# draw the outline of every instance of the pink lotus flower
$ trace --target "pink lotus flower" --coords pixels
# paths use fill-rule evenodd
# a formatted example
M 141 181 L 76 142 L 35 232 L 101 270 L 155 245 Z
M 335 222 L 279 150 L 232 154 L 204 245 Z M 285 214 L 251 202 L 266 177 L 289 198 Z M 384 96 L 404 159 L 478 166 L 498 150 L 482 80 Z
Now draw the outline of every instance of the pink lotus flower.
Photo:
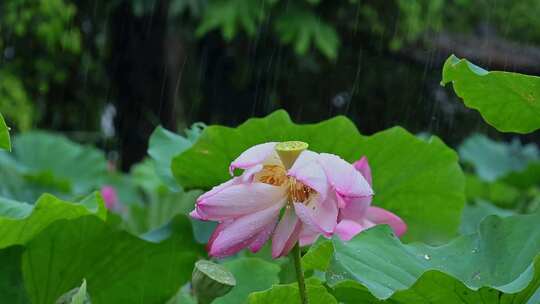
M 331 237 L 334 233 L 346 241 L 360 232 L 377 224 L 389 224 L 398 236 L 406 231 L 406 224 L 397 216 L 383 209 L 370 206 L 373 194 L 370 169 L 365 157 L 353 165 L 335 155 L 304 150 L 290 160 L 275 151 L 278 143 L 270 142 L 251 147 L 230 164 L 230 174 L 236 169 L 242 169 L 243 173 L 201 195 L 197 200 L 195 209 L 190 214 L 193 218 L 220 222 L 207 244 L 210 256 L 222 257 L 234 254 L 246 247 L 256 253 L 272 236 L 272 256 L 276 258 L 286 255 L 299 240 L 301 246 L 313 243 L 320 235 Z
M 336 226 L 335 232 L 342 240 L 349 240 L 361 231 L 372 227 L 378 224 L 387 224 L 393 229 L 396 235 L 401 236 L 406 232 L 407 227 L 403 220 L 394 214 L 388 211 L 378 207 L 370 206 L 371 200 L 370 196 L 367 208 L 359 207 L 363 204 L 349 204 L 340 210 L 338 223 Z M 352 165 L 358 170 L 371 186 L 372 182 L 371 170 L 366 157 L 363 157 Z

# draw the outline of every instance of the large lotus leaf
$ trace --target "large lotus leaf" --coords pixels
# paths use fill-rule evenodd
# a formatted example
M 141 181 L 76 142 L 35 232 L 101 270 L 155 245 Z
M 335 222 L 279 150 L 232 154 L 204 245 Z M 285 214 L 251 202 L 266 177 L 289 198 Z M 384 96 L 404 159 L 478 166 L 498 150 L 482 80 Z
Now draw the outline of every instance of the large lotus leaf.
M 446 60 L 443 69 L 442 85 L 452 82 L 456 94 L 463 99 L 466 106 L 478 110 L 485 120 L 500 131 L 506 132 L 529 133 L 540 128 L 540 77 L 525 75 L 516 73 L 495 71 L 489 72 L 475 65 L 464 59 L 460 59 L 452 55 Z
M 479 303 L 492 304 L 534 304 L 538 303 L 538 299 L 535 300 L 535 295 L 530 296 L 535 292 L 538 294 L 540 284 L 538 280 L 540 276 L 539 268 L 536 268 L 535 278 L 525 290 L 515 294 L 507 294 L 492 288 L 484 287 L 475 291 L 468 288 L 461 282 L 441 272 L 434 270 L 428 271 L 421 276 L 409 289 L 397 291 L 392 297 L 386 300 L 381 300 L 373 296 L 367 288 L 355 282 L 349 281 L 339 284 L 334 290 L 333 295 L 343 303 L 350 304 L 356 303 L 375 304 L 385 303 L 400 304 L 474 304 Z M 540 266 L 538 262 L 535 265 Z
M 236 128 L 232 128 L 215 125 L 207 127 L 203 132 L 197 142 L 188 150 L 174 158 L 172 164 L 173 173 L 182 186 L 189 188 L 210 188 L 230 178 L 228 168 L 230 162 L 251 146 L 265 142 L 274 141 L 301 140 L 308 143 L 311 150 L 336 154 L 341 156 L 349 161 L 353 161 L 359 158 L 363 151 L 359 148 L 362 137 L 352 122 L 344 117 L 337 117 L 317 124 L 301 125 L 294 124 L 286 112 L 281 110 L 275 112 L 264 118 L 256 118 L 250 119 Z
M 316 270 L 325 271 L 328 269 L 334 250 L 333 243 L 323 238 L 319 238 L 315 243 L 311 245 L 307 253 L 302 256 L 302 263 L 304 271 Z
M 97 194 L 91 194 L 78 204 L 60 200 L 51 195 L 46 194 L 38 199 L 34 206 L 30 207 L 26 204 L 7 200 L 0 200 L 0 248 L 4 248 L 10 246 L 24 244 L 30 240 L 37 234 L 54 222 L 61 219 L 72 219 L 91 214 L 96 216 L 101 219 L 105 219 L 107 214 L 101 197 Z
M 6 199 L 0 197 L 0 248 L 5 248 L 0 251 L 0 298 L 11 303 L 27 303 L 28 298 L 22 278 L 21 267 L 22 254 L 25 248 L 22 246 L 33 238 L 52 223 L 61 219 L 69 219 L 94 214 L 99 218 L 106 219 L 106 211 L 102 199 L 96 194 L 92 194 L 87 197 L 77 204 L 60 200 L 50 195 L 45 194 L 33 205 Z
M 477 199 L 472 203 L 467 204 L 463 210 L 462 220 L 460 226 L 460 233 L 464 235 L 468 234 L 475 233 L 483 219 L 490 215 L 495 215 L 503 217 L 511 216 L 517 214 L 514 211 L 500 208 L 487 201 L 481 199 Z
M 389 209 L 405 219 L 409 226 L 406 239 L 413 240 L 437 241 L 456 234 L 462 207 L 464 203 L 464 178 L 457 161 L 457 155 L 436 137 L 424 141 L 417 138 L 401 128 L 393 128 L 368 137 L 361 135 L 351 121 L 341 116 L 315 124 L 299 125 L 292 122 L 286 112 L 278 111 L 266 117 L 251 119 L 236 128 L 212 126 L 206 128 L 199 139 L 192 147 L 173 159 L 172 167 L 174 175 L 181 184 L 188 188 L 210 188 L 229 179 L 228 166 L 241 152 L 254 145 L 271 141 L 301 140 L 309 143 L 311 150 L 336 154 L 351 162 L 357 160 L 363 155 L 368 156 L 373 173 L 375 194 L 374 204 Z
M 267 290 L 250 294 L 248 304 L 281 304 L 285 303 L 296 304 L 296 303 L 300 304 L 300 299 L 298 285 L 296 282 L 291 284 L 281 285 L 275 285 L 271 288 Z M 330 304 L 337 303 L 336 299 L 330 294 L 320 281 L 314 278 L 311 278 L 306 281 L 307 296 L 310 304 Z
M 268 262 L 258 258 L 240 258 L 223 263 L 223 266 L 227 268 L 234 276 L 236 280 L 236 286 L 228 293 L 224 296 L 216 299 L 211 303 L 218 304 L 239 304 L 247 302 L 248 295 L 253 292 L 260 291 L 270 288 L 274 284 L 279 283 L 279 277 L 280 267 L 275 263 Z
M 179 288 L 190 279 L 193 264 L 202 253 L 202 248 L 194 243 L 189 221 L 184 217 L 175 219 L 174 236 L 158 244 L 143 240 L 109 225 L 97 217 L 92 215 L 69 220 L 60 220 L 51 224 L 27 243 L 20 257 L 20 269 L 22 275 L 24 287 L 32 303 L 52 303 L 63 294 L 79 285 L 82 280 L 86 279 L 88 292 L 91 296 L 92 303 L 164 303 L 174 295 Z M 12 264 L 16 259 L 1 261 L 0 268 L 6 267 L 8 263 Z M 2 299 L 8 301 L 7 295 L 0 295 Z
M 6 257 L 0 261 L 0 268 L 10 275 L 0 275 L 0 298 L 11 303 L 27 303 L 19 299 L 29 298 L 32 303 L 52 303 L 62 295 L 80 285 L 84 278 L 87 282 L 88 291 L 92 296 L 92 303 L 163 303 L 174 295 L 180 287 L 189 280 L 193 264 L 199 256 L 204 256 L 203 248 L 195 242 L 189 221 L 186 216 L 181 215 L 175 218 L 169 226 L 170 237 L 159 243 L 145 241 L 119 229 L 117 224 L 106 216 L 102 201 L 99 196 L 90 196 L 77 204 L 61 201 L 49 195 L 44 195 L 33 207 L 29 214 L 27 204 L 21 204 L 21 210 L 16 210 L 15 202 L 9 201 L 10 208 L 0 208 L 0 249 L 0 256 Z
M 477 303 L 479 298 L 492 293 L 496 297 L 515 298 L 518 303 L 523 303 L 540 285 L 539 264 L 534 262 L 540 252 L 540 214 L 504 217 L 490 216 L 482 221 L 476 233 L 459 237 L 445 245 L 434 247 L 419 243 L 405 245 L 396 238 L 388 226 L 380 226 L 367 230 L 348 242 L 333 239 L 333 254 L 327 268 L 327 283 L 336 290 L 338 299 L 388 299 L 392 303 Z M 323 259 L 329 254 L 326 246 L 317 246 L 311 250 L 324 250 L 318 256 Z
M 10 151 L 11 149 L 10 139 L 9 134 L 9 130 L 4 120 L 2 115 L 0 113 L 0 149 L 2 149 Z
M 392 211 L 404 219 L 408 226 L 408 232 L 404 235 L 404 240 L 421 240 L 434 243 L 453 236 L 459 223 L 462 209 L 465 201 L 464 190 L 464 176 L 459 166 L 456 153 L 450 149 L 437 137 L 432 137 L 425 141 L 417 138 L 401 128 L 393 128 L 364 138 L 359 149 L 368 157 L 372 170 L 375 195 L 374 204 Z
M 34 131 L 17 135 L 13 140 L 13 153 L 0 156 L 0 169 L 14 172 L 23 177 L 25 183 L 20 187 L 28 187 L 28 185 L 34 185 L 42 188 L 43 192 L 53 192 L 69 194 L 86 194 L 99 186 L 107 172 L 107 165 L 104 154 L 96 148 L 77 144 L 61 136 L 40 131 Z

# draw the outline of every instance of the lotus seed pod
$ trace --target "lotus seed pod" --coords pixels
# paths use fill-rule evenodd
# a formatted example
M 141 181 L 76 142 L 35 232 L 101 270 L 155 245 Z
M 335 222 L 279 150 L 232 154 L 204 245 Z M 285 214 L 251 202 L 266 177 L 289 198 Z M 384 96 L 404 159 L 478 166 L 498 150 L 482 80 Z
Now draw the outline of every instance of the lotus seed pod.
M 308 144 L 304 142 L 298 141 L 288 141 L 286 142 L 281 142 L 276 145 L 275 149 L 281 160 L 286 169 L 290 169 L 300 154 L 302 152 L 308 148 Z
M 203 304 L 211 303 L 215 298 L 220 297 L 226 294 L 236 285 L 236 281 L 232 273 L 222 266 L 212 262 L 204 260 L 199 260 L 195 265 L 192 276 L 192 286 L 194 293 L 198 300 L 198 303 Z

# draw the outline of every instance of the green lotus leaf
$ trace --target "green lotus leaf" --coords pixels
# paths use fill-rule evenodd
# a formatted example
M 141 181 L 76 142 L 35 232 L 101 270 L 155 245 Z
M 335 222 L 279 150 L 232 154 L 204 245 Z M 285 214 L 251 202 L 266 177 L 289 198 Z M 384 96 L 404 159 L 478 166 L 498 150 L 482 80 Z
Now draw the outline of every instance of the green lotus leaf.
M 441 84 L 452 83 L 454 90 L 458 96 L 462 98 L 466 106 L 479 111 L 485 121 L 500 131 L 505 132 L 529 133 L 540 128 L 540 77 L 509 72 L 495 71 L 487 71 L 473 64 L 465 59 L 460 59 L 452 55 L 445 61 Z

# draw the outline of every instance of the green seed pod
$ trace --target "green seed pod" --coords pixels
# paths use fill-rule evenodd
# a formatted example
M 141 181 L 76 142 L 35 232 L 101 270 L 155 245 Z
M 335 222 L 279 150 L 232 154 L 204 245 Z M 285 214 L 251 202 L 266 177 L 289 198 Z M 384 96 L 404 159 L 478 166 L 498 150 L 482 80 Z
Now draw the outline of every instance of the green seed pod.
M 222 266 L 212 262 L 204 260 L 199 260 L 195 265 L 192 276 L 192 286 L 194 295 L 197 297 L 199 304 L 204 304 L 211 303 L 215 298 L 220 297 L 226 294 L 236 285 L 236 281 L 232 273 Z
M 288 141 L 286 142 L 281 142 L 276 145 L 275 149 L 282 162 L 287 169 L 290 169 L 300 154 L 301 153 L 308 148 L 309 145 L 307 143 L 299 141 Z

